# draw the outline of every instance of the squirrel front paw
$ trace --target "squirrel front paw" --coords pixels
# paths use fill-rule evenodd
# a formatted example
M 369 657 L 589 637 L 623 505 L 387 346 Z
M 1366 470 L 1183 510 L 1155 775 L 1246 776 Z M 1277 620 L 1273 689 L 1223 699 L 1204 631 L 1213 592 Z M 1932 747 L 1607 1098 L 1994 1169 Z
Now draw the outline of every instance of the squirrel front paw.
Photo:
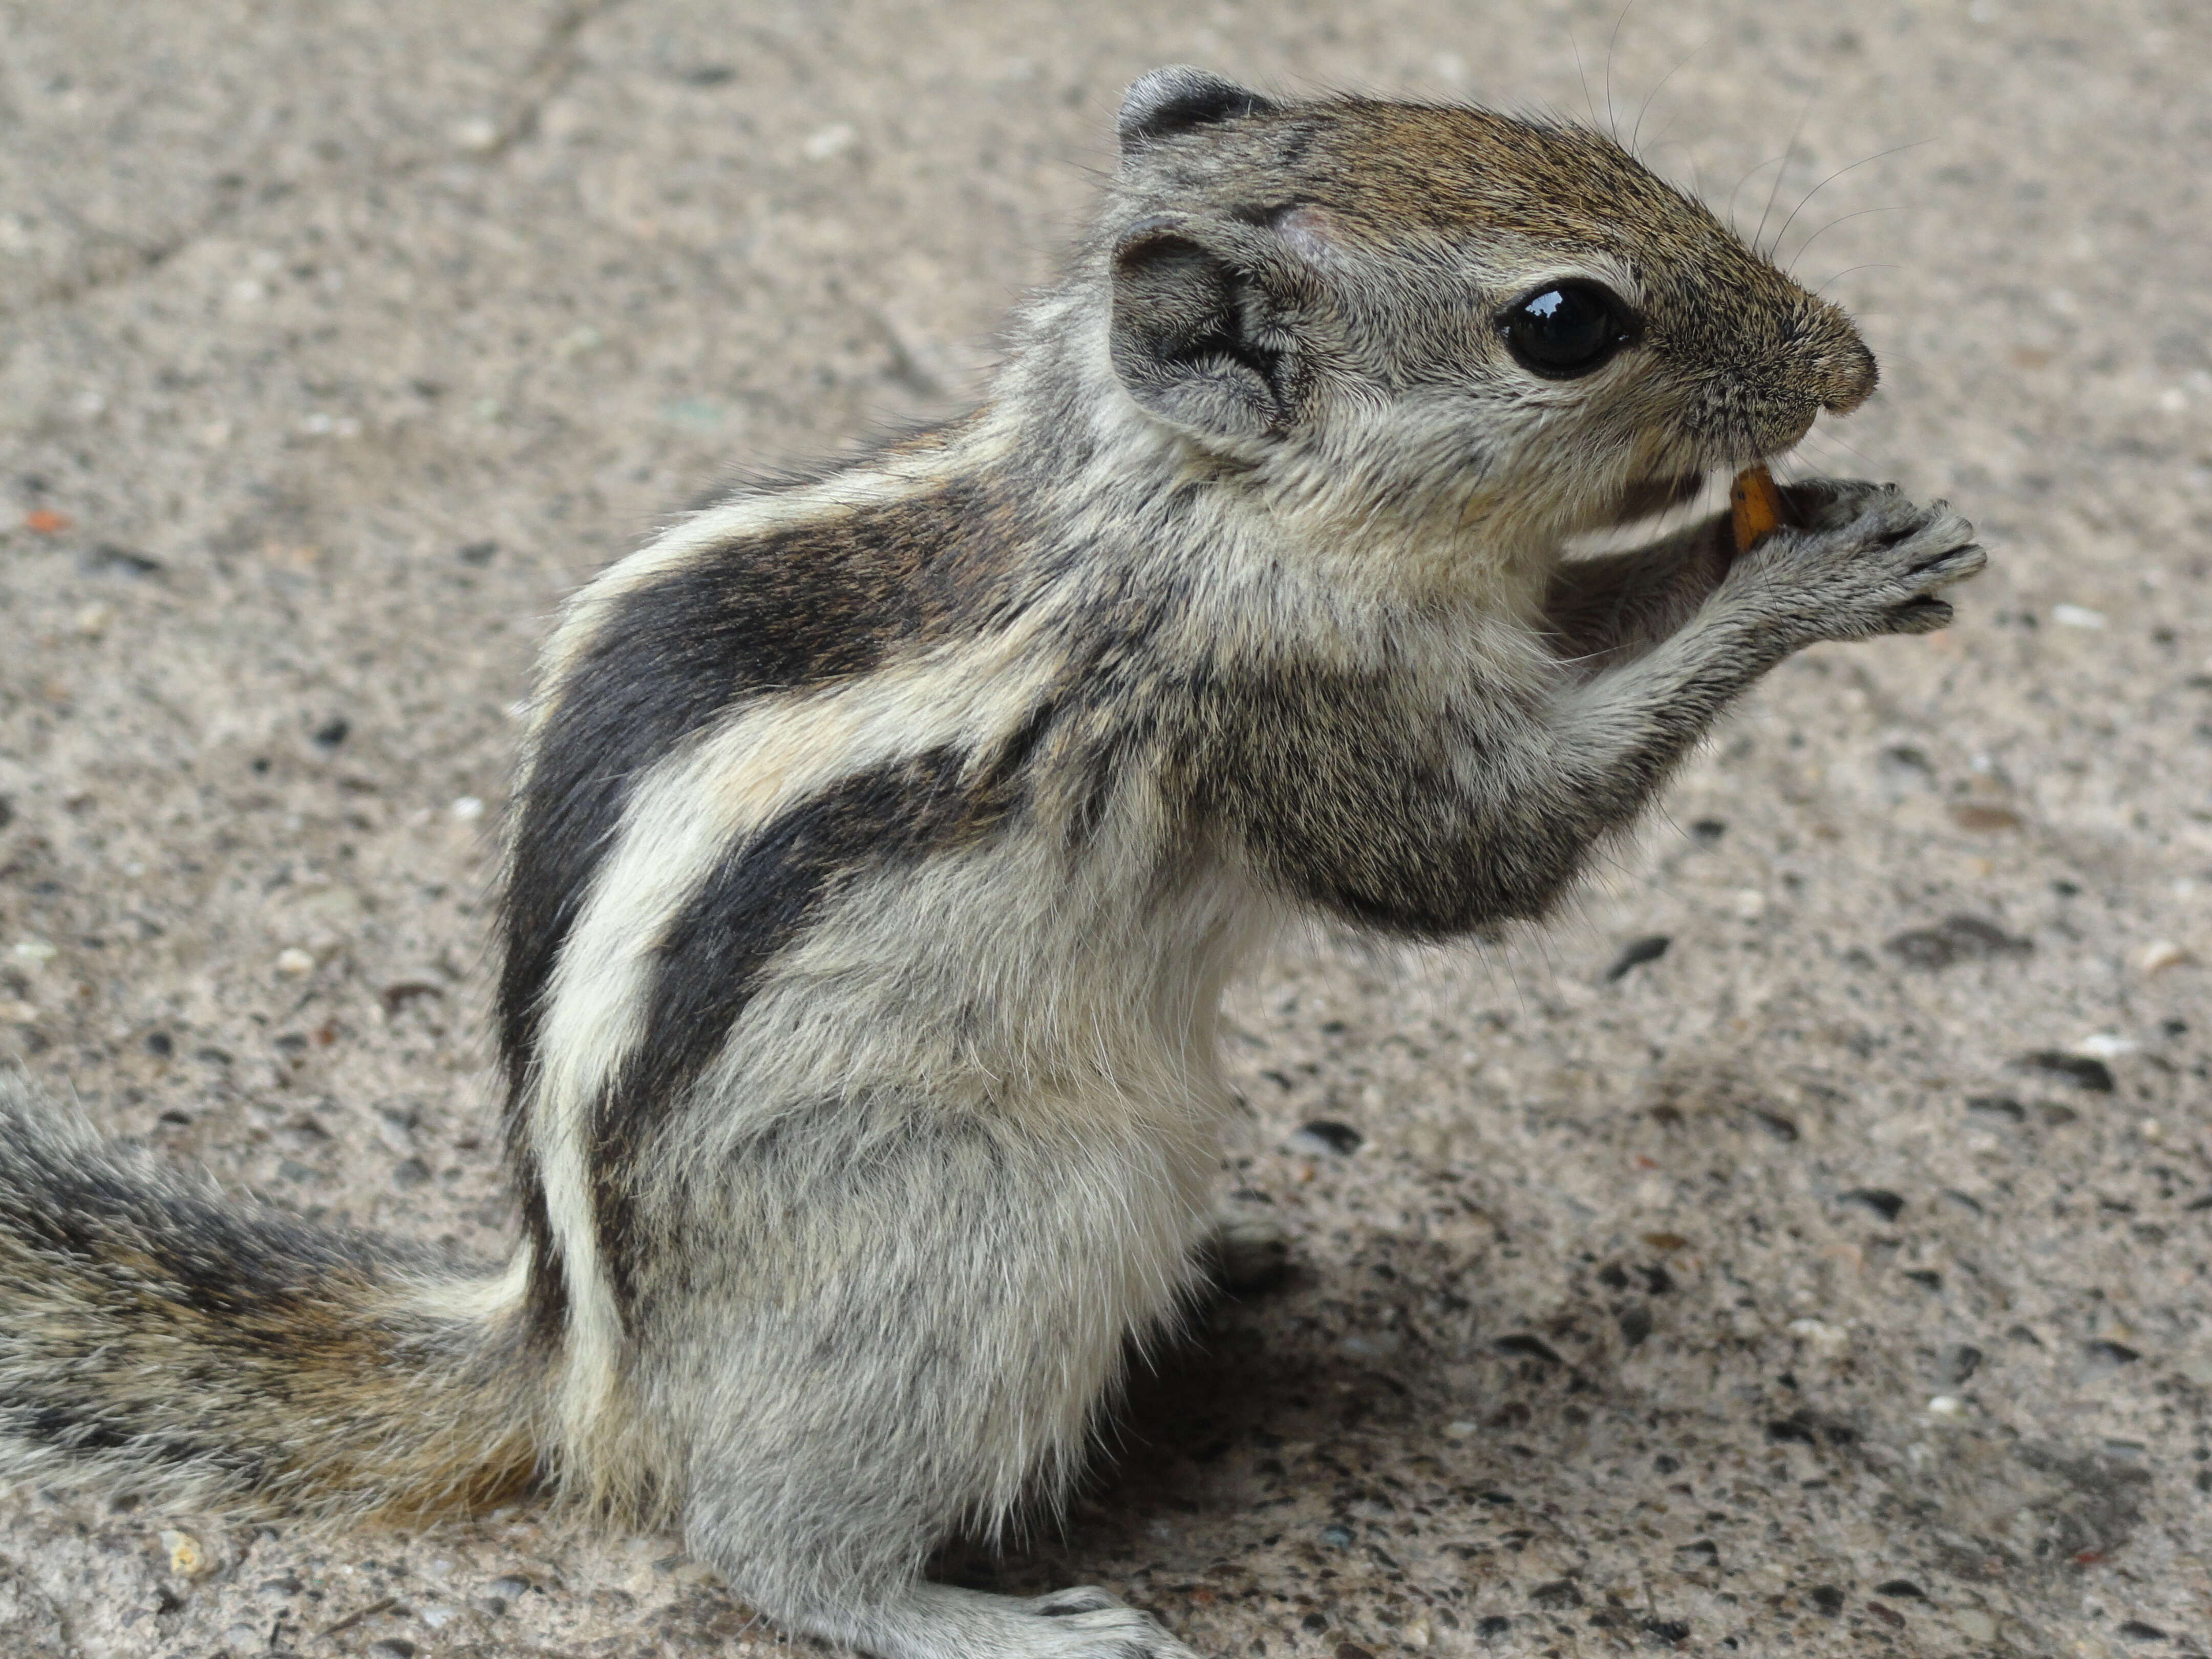
M 1948 624 L 1954 612 L 1940 592 L 1981 571 L 1987 561 L 1984 550 L 1972 541 L 1973 526 L 1941 500 L 1923 506 L 1907 500 L 1893 486 L 1822 479 L 1791 487 L 1788 496 L 1803 526 L 1778 530 L 1741 559 L 1729 580 L 1762 619 L 1779 627 L 1792 644 L 1929 632 Z

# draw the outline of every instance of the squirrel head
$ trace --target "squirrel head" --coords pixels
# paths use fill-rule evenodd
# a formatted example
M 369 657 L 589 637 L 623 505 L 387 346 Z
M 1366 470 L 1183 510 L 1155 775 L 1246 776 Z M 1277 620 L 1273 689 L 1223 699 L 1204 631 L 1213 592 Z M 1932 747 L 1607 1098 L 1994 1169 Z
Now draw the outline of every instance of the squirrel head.
M 1803 289 L 1721 222 L 1600 133 L 1467 108 L 1337 98 L 1282 103 L 1194 68 L 1166 68 L 1131 87 L 1119 115 L 1120 168 L 1093 251 L 1109 295 L 1106 350 L 1121 386 L 1144 411 L 1224 460 L 1381 501 L 1492 521 L 1546 539 L 1619 521 L 1687 495 L 1710 471 L 1738 468 L 1797 444 L 1822 410 L 1844 414 L 1863 402 L 1875 385 L 1875 360 L 1842 311 Z

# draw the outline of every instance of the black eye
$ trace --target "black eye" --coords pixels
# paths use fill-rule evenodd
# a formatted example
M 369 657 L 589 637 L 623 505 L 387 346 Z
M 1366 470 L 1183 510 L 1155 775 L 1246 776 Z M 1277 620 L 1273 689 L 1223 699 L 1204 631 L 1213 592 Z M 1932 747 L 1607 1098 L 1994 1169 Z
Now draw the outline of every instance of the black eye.
M 1601 287 L 1588 282 L 1566 282 L 1544 286 L 1510 307 L 1501 321 L 1508 344 L 1516 359 L 1531 372 L 1549 379 L 1572 379 L 1595 371 L 1635 337 L 1634 320 L 1620 301 Z

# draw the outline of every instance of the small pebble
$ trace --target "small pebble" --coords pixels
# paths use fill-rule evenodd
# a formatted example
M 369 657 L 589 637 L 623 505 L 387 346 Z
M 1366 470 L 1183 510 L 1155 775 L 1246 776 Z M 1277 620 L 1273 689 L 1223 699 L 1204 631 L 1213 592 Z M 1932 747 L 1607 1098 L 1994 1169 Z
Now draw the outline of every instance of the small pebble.
M 1905 1200 L 1894 1192 L 1878 1188 L 1861 1188 L 1844 1192 L 1838 1200 L 1838 1203 L 1856 1205 L 1875 1212 L 1886 1222 L 1894 1222 L 1905 1206 Z
M 1990 1615 L 1978 1609 L 1960 1609 L 1952 1614 L 1954 1621 L 1962 1633 L 1971 1641 L 1983 1644 L 1993 1642 L 1996 1635 L 1996 1621 Z
M 1666 954 L 1671 944 L 1671 936 L 1650 935 L 1636 939 L 1625 946 L 1604 975 L 1607 982 L 1618 981 L 1638 966 L 1656 961 Z
M 1321 1541 L 1330 1547 L 1340 1549 L 1349 1548 L 1354 1541 L 1354 1536 L 1350 1529 L 1341 1525 L 1331 1525 L 1322 1529 L 1319 1534 Z
M 1512 1626 L 1511 1618 L 1492 1614 L 1481 1620 L 1476 1625 L 1476 1636 L 1486 1642 L 1493 1642 L 1509 1632 Z
M 118 574 L 131 577 L 146 577 L 158 573 L 164 568 L 159 560 L 116 544 L 104 542 L 97 544 L 79 561 L 79 568 L 88 574 Z
M 2191 951 L 2174 941 L 2161 939 L 2146 945 L 2138 956 L 2137 967 L 2144 975 L 2154 975 L 2173 968 L 2195 964 L 2197 959 Z
M 456 798 L 449 805 L 449 812 L 455 820 L 465 823 L 475 822 L 483 817 L 486 810 L 485 804 L 482 799 L 471 795 Z
M 2131 1620 L 2123 1623 L 2118 1628 L 2118 1632 L 2124 1638 L 2132 1641 L 2162 1641 L 2169 1639 L 2166 1631 L 2141 1620 Z
M 1928 1401 L 1926 1409 L 1930 1415 L 1953 1419 L 1963 1418 L 1967 1414 L 1968 1407 L 1965 1400 L 1959 1396 L 1948 1395 L 1933 1396 Z
M 1511 1334 L 1496 1340 L 1492 1346 L 1499 1353 L 1510 1357 L 1526 1357 L 1556 1364 L 1564 1363 L 1559 1354 L 1551 1346 L 1532 1334 L 1522 1333 Z
M 224 1641 L 235 1653 L 245 1654 L 262 1651 L 268 1646 L 265 1633 L 252 1625 L 241 1622 L 230 1626 L 225 1632 Z
M 195 1536 L 186 1532 L 173 1529 L 161 1531 L 159 1540 L 168 1559 L 170 1570 L 179 1577 L 188 1578 L 198 1577 L 210 1570 L 211 1563 L 205 1549 Z
M 426 1163 L 419 1158 L 410 1158 L 396 1165 L 392 1171 L 392 1184 L 402 1190 L 407 1190 L 421 1186 L 431 1179 L 431 1172 Z
M 288 947 L 278 953 L 275 963 L 277 973 L 288 977 L 303 976 L 313 972 L 316 965 L 314 957 L 311 952 L 298 947 Z
M 2093 1092 L 2112 1093 L 2116 1086 L 2112 1072 L 2101 1058 L 2057 1050 L 2040 1050 L 2024 1056 L 2015 1063 L 2023 1068 L 2039 1071 L 2067 1082 L 2078 1088 Z
M 415 1644 L 402 1638 L 387 1638 L 372 1644 L 367 1650 L 373 1659 L 413 1659 L 417 1650 Z
M 387 1016 L 396 1015 L 410 1003 L 425 997 L 443 1000 L 446 994 L 441 986 L 424 978 L 416 977 L 398 980 L 380 988 L 377 994 Z
M 2008 933 L 1993 923 L 1970 915 L 1950 915 L 1936 927 L 1907 930 L 1889 939 L 1884 948 L 1910 965 L 1929 969 L 1939 969 L 1960 961 L 2021 956 L 2033 951 L 2033 940 Z
M 2022 828 L 2024 821 L 2018 812 L 2005 807 L 1977 803 L 1956 805 L 1950 809 L 1953 820 L 1962 829 L 1977 832 L 1990 832 Z
M 1838 1354 L 1849 1347 L 1849 1332 L 1814 1317 L 1802 1317 L 1790 1322 L 1786 1328 L 1790 1334 L 1805 1341 L 1818 1352 L 1829 1356 Z
M 2050 613 L 2052 620 L 2061 625 L 2081 629 L 2103 629 L 2106 625 L 2107 618 L 2105 613 L 2089 608 L 2071 604 L 2061 603 L 2053 605 Z
M 1316 1120 L 1303 1125 L 1291 1138 L 1291 1143 L 1302 1150 L 1322 1152 L 1346 1157 L 1358 1151 L 1364 1143 L 1364 1135 L 1352 1127 L 1334 1121 Z
M 1940 1358 L 1946 1381 L 1954 1386 L 1964 1385 L 1978 1370 L 1985 1358 L 1982 1350 L 1971 1345 L 1959 1344 L 1944 1348 Z
M 2106 1376 L 2141 1359 L 2141 1352 L 2124 1344 L 2109 1340 L 2097 1340 L 2085 1344 L 2083 1370 L 2087 1376 Z

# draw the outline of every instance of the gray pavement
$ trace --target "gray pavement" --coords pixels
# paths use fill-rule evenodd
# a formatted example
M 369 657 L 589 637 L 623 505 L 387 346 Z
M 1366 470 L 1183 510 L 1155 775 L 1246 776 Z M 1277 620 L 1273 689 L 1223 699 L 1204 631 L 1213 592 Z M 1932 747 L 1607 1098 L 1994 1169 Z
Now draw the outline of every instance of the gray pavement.
M 1495 947 L 1410 956 L 1316 938 L 1236 994 L 1229 1055 L 1252 1113 L 1224 1178 L 1291 1225 L 1302 1265 L 1288 1288 L 1229 1309 L 1137 1388 L 1116 1455 L 1063 1532 L 960 1570 L 1018 1587 L 1096 1579 L 1151 1607 L 1208 1655 L 2148 1655 L 2212 1651 L 2212 46 L 2201 0 L 1822 3 L 1592 4 L 977 4 L 18 3 L 0 27 L 0 1047 L 99 1121 L 320 1212 L 492 1255 L 503 1241 L 485 1024 L 486 884 L 532 650 L 566 591 L 732 468 L 836 451 L 875 425 L 955 407 L 986 365 L 991 329 L 1080 217 L 1121 85 L 1156 63 L 1189 60 L 1265 82 L 1456 95 L 1636 125 L 1651 161 L 1767 232 L 1860 317 L 1886 370 L 1875 402 L 1807 446 L 1806 465 L 1948 495 L 1982 526 L 1994 562 L 1946 634 L 1807 653 L 1756 694 L 1562 924 Z M 669 1539 L 616 1536 L 529 1505 L 420 1535 L 307 1533 L 24 1492 L 0 1499 L 0 1648 L 28 1656 L 769 1654 L 779 1646 Z M 1608 977 L 1628 944 L 1664 935 L 1665 954 Z M 1298 1131 L 1317 1119 L 1356 1131 L 1356 1151 Z

